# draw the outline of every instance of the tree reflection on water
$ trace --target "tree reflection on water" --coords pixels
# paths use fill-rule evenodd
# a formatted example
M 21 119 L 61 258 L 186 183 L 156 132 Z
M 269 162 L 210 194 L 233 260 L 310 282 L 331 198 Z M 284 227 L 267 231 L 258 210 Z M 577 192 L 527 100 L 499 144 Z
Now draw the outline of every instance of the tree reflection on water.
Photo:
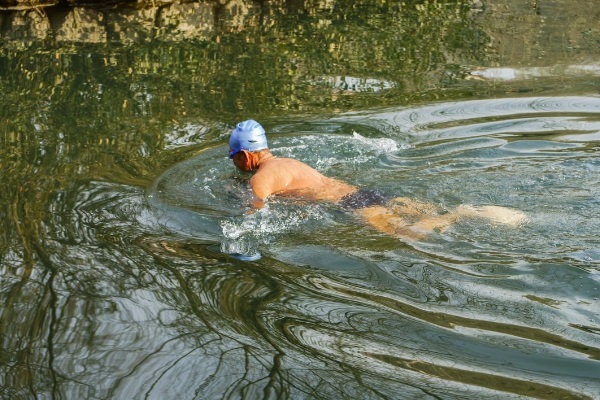
M 499 83 L 470 72 L 487 67 L 553 66 L 598 57 L 598 32 L 586 1 L 569 3 L 569 12 L 559 12 L 567 3 L 553 0 L 533 8 L 522 2 L 486 2 L 483 8 L 470 1 L 442 2 L 335 1 L 327 2 L 253 2 L 255 12 L 237 15 L 231 1 L 219 9 L 222 17 L 202 38 L 178 36 L 174 29 L 161 31 L 162 36 L 111 42 L 110 30 L 99 44 L 55 40 L 51 35 L 10 37 L 4 31 L 0 51 L 0 177 L 0 398 L 50 398 L 410 398 L 416 396 L 460 398 L 466 389 L 475 396 L 479 387 L 514 394 L 553 398 L 583 398 L 581 394 L 542 379 L 535 383 L 481 366 L 452 365 L 453 355 L 435 348 L 447 361 L 439 364 L 418 357 L 419 341 L 414 337 L 388 337 L 410 329 L 431 339 L 452 337 L 451 327 L 480 328 L 478 320 L 433 313 L 418 314 L 419 308 L 346 284 L 318 281 L 311 270 L 271 260 L 261 267 L 238 262 L 208 250 L 204 240 L 177 241 L 153 220 L 143 192 L 164 169 L 200 151 L 223 143 L 231 123 L 249 116 L 265 121 L 313 118 L 380 107 L 402 107 L 436 100 L 502 96 L 511 93 L 548 92 L 579 93 L 598 86 L 586 76 L 552 77 L 547 80 Z M 490 322 L 484 329 L 550 344 L 588 357 L 591 371 L 599 350 L 551 333 Z M 109 21 L 119 19 L 118 12 L 103 11 Z M 0 22 L 14 21 L 14 14 L 3 12 Z M 390 329 L 390 313 L 403 328 Z M 567 45 L 546 39 L 567 37 Z

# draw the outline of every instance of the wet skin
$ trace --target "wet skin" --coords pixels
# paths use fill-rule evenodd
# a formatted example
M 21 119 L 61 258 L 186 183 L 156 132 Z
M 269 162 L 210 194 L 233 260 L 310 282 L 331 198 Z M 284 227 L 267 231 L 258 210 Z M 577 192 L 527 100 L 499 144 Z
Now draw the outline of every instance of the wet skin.
M 274 156 L 266 149 L 256 152 L 240 151 L 233 156 L 232 161 L 237 168 L 243 171 L 254 172 L 250 182 L 254 197 L 252 205 L 256 208 L 262 208 L 269 196 L 284 196 L 313 201 L 325 201 L 338 204 L 342 198 L 358 191 L 357 187 L 333 178 L 327 177 L 301 161 L 289 158 L 279 158 Z M 525 215 L 519 211 L 497 206 L 472 207 L 464 205 L 452 210 L 441 210 L 431 204 L 397 196 L 384 206 L 369 206 L 355 211 L 367 223 L 378 230 L 390 235 L 411 238 L 421 238 L 434 231 L 446 229 L 461 218 L 475 217 L 488 219 L 493 222 L 516 226 L 526 220 Z

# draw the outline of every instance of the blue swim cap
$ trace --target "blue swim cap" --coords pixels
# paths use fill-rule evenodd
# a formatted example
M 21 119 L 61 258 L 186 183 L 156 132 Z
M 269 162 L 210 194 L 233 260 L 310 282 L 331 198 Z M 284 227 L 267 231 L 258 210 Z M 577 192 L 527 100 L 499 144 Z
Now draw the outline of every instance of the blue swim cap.
M 264 128 L 257 122 L 253 120 L 247 120 L 237 124 L 236 128 L 232 130 L 229 142 L 229 157 L 230 159 L 241 150 L 254 151 L 262 150 L 268 148 L 266 134 Z

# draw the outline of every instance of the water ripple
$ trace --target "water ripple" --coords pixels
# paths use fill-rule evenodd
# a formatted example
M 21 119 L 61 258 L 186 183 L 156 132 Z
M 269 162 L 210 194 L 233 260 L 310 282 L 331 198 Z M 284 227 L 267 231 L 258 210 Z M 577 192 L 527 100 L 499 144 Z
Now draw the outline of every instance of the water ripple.
M 507 206 L 527 213 L 528 222 L 512 228 L 477 219 L 460 221 L 448 229 L 417 240 L 392 237 L 373 230 L 353 214 L 329 205 L 277 200 L 254 214 L 246 214 L 247 176 L 237 173 L 226 156 L 225 144 L 207 148 L 162 173 L 144 195 L 141 189 L 103 182 L 87 182 L 58 194 L 44 228 L 56 232 L 45 244 L 45 264 L 62 268 L 68 278 L 53 289 L 61 295 L 69 287 L 95 295 L 94 307 L 72 299 L 68 304 L 73 309 L 91 308 L 85 332 L 99 335 L 95 346 L 61 349 L 59 368 L 83 381 L 90 371 L 108 380 L 101 393 L 117 397 L 128 392 L 148 396 L 209 397 L 224 393 L 230 397 L 250 398 L 266 394 L 282 398 L 396 398 L 399 392 L 411 397 L 465 398 L 512 398 L 531 397 L 594 398 L 600 357 L 597 235 L 600 188 L 597 136 L 600 129 L 600 100 L 593 97 L 505 99 L 436 104 L 416 108 L 365 112 L 298 127 L 286 121 L 273 122 L 272 146 L 279 155 L 300 158 L 326 174 L 366 187 L 372 187 L 434 204 L 442 212 L 462 204 Z M 249 264 L 215 251 L 219 243 L 259 247 L 264 257 Z M 58 336 L 63 343 L 82 343 L 81 320 L 63 319 Z M 76 354 L 85 361 L 69 367 L 69 354 Z M 127 348 L 125 352 L 116 351 L 114 339 Z
M 530 118 L 534 116 L 550 116 L 558 114 L 562 116 L 568 115 L 581 117 L 600 113 L 600 99 L 592 97 L 555 97 L 541 98 L 515 98 L 476 100 L 452 103 L 444 103 L 431 105 L 419 108 L 418 110 L 410 109 L 398 111 L 394 110 L 373 115 L 369 115 L 369 119 L 383 121 L 388 125 L 400 127 L 402 133 L 414 133 L 426 130 L 439 128 L 463 121 L 484 118 L 488 120 L 503 118 L 513 120 L 526 116 Z

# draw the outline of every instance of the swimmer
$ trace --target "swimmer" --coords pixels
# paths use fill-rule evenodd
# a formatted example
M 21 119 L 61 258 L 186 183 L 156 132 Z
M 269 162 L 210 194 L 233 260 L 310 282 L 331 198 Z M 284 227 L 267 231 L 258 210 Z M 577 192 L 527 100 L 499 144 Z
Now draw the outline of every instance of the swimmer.
M 253 193 L 253 206 L 261 209 L 270 196 L 283 196 L 305 200 L 330 202 L 355 212 L 370 225 L 380 231 L 390 235 L 416 238 L 424 236 L 436 230 L 444 230 L 460 219 L 469 217 L 484 218 L 493 222 L 515 226 L 525 221 L 525 215 L 518 211 L 503 207 L 495 206 L 474 207 L 470 206 L 460 206 L 450 211 L 440 210 L 433 205 L 402 197 L 390 198 L 379 190 L 366 190 L 336 179 L 325 176 L 306 164 L 295 159 L 275 157 L 269 150 L 265 131 L 259 123 L 253 120 L 248 120 L 239 123 L 231 133 L 229 143 L 229 157 L 240 171 L 255 172 L 249 182 Z

